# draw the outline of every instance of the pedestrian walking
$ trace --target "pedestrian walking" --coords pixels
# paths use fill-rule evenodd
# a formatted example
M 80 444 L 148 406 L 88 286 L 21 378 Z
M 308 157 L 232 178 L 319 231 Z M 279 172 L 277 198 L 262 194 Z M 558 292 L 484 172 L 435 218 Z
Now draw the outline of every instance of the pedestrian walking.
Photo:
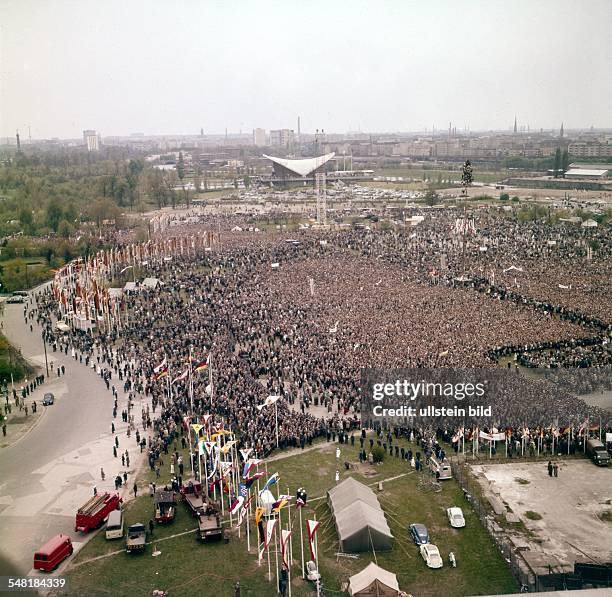
M 553 465 L 553 475 L 556 479 L 558 476 L 559 465 L 556 461 Z
M 138 489 L 136 482 L 135 481 L 133 488 L 134 496 L 136 499 L 137 495 Z
M 547 465 L 549 477 L 552 477 L 553 475 L 553 465 L 551 461 L 549 460 Z
M 103 468 L 100 469 L 100 475 L 103 482 L 105 479 L 105 473 Z
M 152 536 L 154 533 L 155 524 L 153 519 L 150 519 L 149 522 L 149 531 Z

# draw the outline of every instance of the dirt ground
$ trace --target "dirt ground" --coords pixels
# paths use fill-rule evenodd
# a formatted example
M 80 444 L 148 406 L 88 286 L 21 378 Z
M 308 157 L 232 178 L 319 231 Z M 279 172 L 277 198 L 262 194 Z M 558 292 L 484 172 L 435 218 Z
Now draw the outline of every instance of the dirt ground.
M 508 531 L 515 536 L 515 544 L 520 545 L 536 566 L 551 566 L 558 569 L 570 566 L 576 561 L 605 563 L 612 561 L 612 467 L 605 468 L 597 467 L 588 460 L 561 461 L 558 478 L 549 477 L 546 462 L 487 465 L 477 465 L 472 468 L 486 494 L 497 496 L 511 512 L 517 515 L 526 527 L 526 532 Z

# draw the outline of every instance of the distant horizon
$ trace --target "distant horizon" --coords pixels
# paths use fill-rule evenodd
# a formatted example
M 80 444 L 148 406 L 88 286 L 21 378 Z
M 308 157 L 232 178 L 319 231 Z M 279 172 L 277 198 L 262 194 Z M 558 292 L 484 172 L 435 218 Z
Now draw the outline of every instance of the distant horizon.
M 434 132 L 432 129 L 411 130 L 379 131 L 375 130 L 325 131 L 324 135 L 344 136 L 357 135 L 379 135 L 383 136 L 402 135 L 434 134 L 443 136 L 448 134 L 448 129 L 436 128 Z M 101 139 L 110 138 L 149 138 L 186 137 L 201 138 L 201 134 L 197 132 L 148 133 L 136 132 L 113 134 L 106 134 L 95 128 L 84 128 L 83 130 L 95 130 Z M 492 133 L 505 134 L 515 134 L 512 128 L 492 128 L 463 130 L 458 128 L 451 134 L 461 136 Z M 589 126 L 577 127 L 569 127 L 564 124 L 564 135 L 571 132 L 578 133 L 583 133 L 587 132 L 602 133 L 612 132 L 612 126 L 606 127 L 593 127 Z M 532 127 L 528 130 L 522 130 L 519 125 L 516 135 L 554 133 L 560 131 L 560 127 Z M 54 140 L 65 141 L 83 140 L 82 131 L 80 135 L 64 137 L 59 136 L 39 137 L 32 136 L 30 141 L 35 142 Z M 227 137 L 252 137 L 253 131 L 227 131 Z M 217 132 L 204 132 L 202 137 L 218 137 L 222 138 L 226 136 L 225 131 Z M 21 145 L 27 145 L 30 140 L 29 134 L 19 131 Z M 15 143 L 17 134 L 0 136 L 0 142 L 10 139 Z M 301 130 L 301 135 L 312 136 L 316 135 L 317 131 L 307 131 Z M 268 133 L 272 130 L 280 130 L 275 128 L 255 127 L 261 128 Z M 284 127 L 294 131 L 297 136 L 297 130 L 290 127 Z

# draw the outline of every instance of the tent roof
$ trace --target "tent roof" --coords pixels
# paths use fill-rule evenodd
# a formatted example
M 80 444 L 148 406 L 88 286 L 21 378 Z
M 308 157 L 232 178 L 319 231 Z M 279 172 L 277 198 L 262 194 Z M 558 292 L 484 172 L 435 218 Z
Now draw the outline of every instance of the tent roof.
M 279 158 L 263 154 L 263 157 L 270 160 L 275 163 L 280 165 L 297 174 L 304 177 L 311 173 L 334 157 L 335 153 L 335 152 L 316 157 L 303 159 L 291 159 Z
M 399 591 L 399 587 L 396 575 L 382 568 L 372 562 L 360 572 L 349 578 L 349 594 L 353 595 L 368 588 L 371 584 L 377 580 L 392 590 Z
M 378 499 L 374 493 L 370 488 L 351 477 L 349 477 L 327 492 L 331 502 L 331 506 L 334 513 L 338 513 L 357 500 L 364 502 L 374 507 L 380 508 Z
M 357 501 L 352 504 L 341 511 L 336 513 L 336 524 L 340 540 L 343 541 L 359 532 L 367 527 L 388 537 L 392 538 L 391 532 L 387 523 L 383 512 L 380 507 L 376 508 L 361 501 Z

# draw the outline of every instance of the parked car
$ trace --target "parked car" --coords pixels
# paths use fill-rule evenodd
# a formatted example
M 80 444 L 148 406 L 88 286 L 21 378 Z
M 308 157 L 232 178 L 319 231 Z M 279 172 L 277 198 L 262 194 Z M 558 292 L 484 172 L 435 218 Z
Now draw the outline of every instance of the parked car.
M 443 562 L 438 549 L 437 546 L 428 543 L 420 546 L 420 552 L 428 567 L 435 569 L 443 567 Z
M 465 520 L 461 509 L 457 507 L 452 507 L 447 509 L 447 516 L 449 520 L 450 524 L 453 528 L 460 528 L 465 527 Z
M 54 395 L 51 393 L 45 393 L 42 402 L 43 406 L 46 406 L 54 404 Z
M 417 546 L 422 545 L 429 543 L 429 537 L 427 529 L 424 524 L 417 523 L 413 523 L 409 525 L 409 532 L 413 541 Z
M 6 302 L 9 304 L 24 303 L 25 301 L 24 297 L 19 295 L 13 295 L 7 298 Z

